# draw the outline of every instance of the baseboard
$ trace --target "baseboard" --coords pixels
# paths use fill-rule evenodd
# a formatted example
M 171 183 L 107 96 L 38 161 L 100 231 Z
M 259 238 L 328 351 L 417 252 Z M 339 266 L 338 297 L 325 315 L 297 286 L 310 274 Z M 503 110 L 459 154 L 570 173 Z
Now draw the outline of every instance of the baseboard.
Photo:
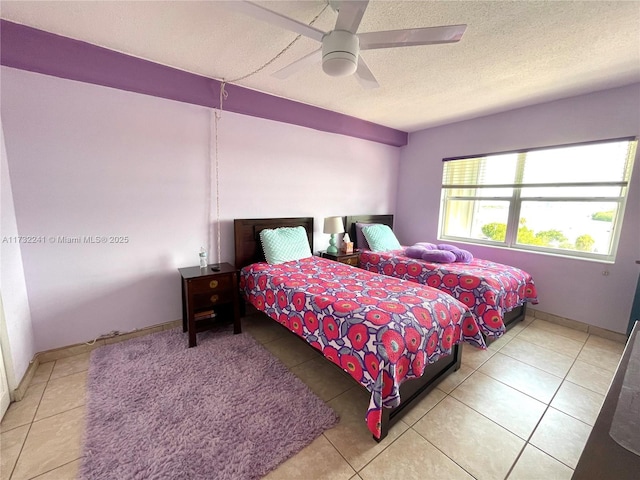
M 30 384 L 40 363 L 36 353 L 33 360 L 29 364 L 27 369 L 22 379 L 19 384 L 14 390 L 10 392 L 10 401 L 15 402 L 22 400 L 22 399 L 26 393 L 26 391 Z
M 20 401 L 24 396 L 39 365 L 45 363 L 89 352 L 101 346 L 120 342 L 128 340 L 132 338 L 143 336 L 178 327 L 182 325 L 181 319 L 135 330 L 129 332 L 101 338 L 86 342 L 44 351 L 35 354 L 17 388 L 10 392 L 11 401 Z
M 587 333 L 624 344 L 627 340 L 627 336 L 624 334 L 616 332 L 575 320 L 562 317 L 537 310 L 529 306 L 527 309 L 527 314 L 539 319 L 562 326 Z
M 39 365 L 45 363 L 89 352 L 103 345 L 116 343 L 181 326 L 182 320 L 180 319 L 105 338 L 101 338 L 88 342 L 76 344 L 36 353 L 17 388 L 10 392 L 12 401 L 21 401 Z M 527 315 L 556 324 L 622 343 L 626 343 L 627 339 L 626 335 L 599 327 L 594 326 L 578 321 L 547 313 L 527 306 Z
M 182 325 L 182 319 L 173 321 L 147 327 L 128 332 L 107 337 L 100 338 L 86 342 L 58 348 L 37 353 L 36 356 L 41 364 L 84 353 L 89 352 L 103 345 L 121 342 L 133 338 L 147 335 L 176 327 Z

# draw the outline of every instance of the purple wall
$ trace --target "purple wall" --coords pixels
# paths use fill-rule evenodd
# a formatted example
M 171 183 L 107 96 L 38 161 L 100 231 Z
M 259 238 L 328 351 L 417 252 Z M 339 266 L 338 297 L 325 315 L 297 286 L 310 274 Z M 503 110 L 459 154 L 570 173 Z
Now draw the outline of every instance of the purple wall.
M 219 108 L 220 81 L 168 67 L 76 40 L 46 32 L 0 19 L 0 64 L 6 66 L 99 85 L 210 107 Z M 224 110 L 289 123 L 327 132 L 336 133 L 395 146 L 406 146 L 408 133 L 331 111 L 292 101 L 234 85 L 227 85 L 226 90 L 229 95 L 223 106 Z
M 216 232 L 214 227 L 216 194 L 211 175 L 213 154 L 212 109 L 1 66 L 0 106 L 19 235 L 45 235 L 46 242 L 21 246 L 35 341 L 35 352 L 86 341 L 113 330 L 128 331 L 181 318 L 178 267 L 197 265 L 197 252 L 202 244 L 216 260 Z M 400 151 L 397 147 L 224 111 L 219 126 L 221 260 L 233 262 L 233 218 L 315 216 L 315 250 L 328 246 L 328 236 L 321 233 L 323 216 L 394 211 Z M 51 236 L 127 236 L 127 244 L 66 244 L 48 241 Z
M 640 83 L 630 86 L 584 95 L 412 133 L 409 145 L 402 150 L 397 202 L 396 228 L 402 242 L 411 244 L 418 241 L 435 241 L 437 236 L 443 158 L 587 141 L 640 135 Z M 537 285 L 540 303 L 536 308 L 542 311 L 621 333 L 626 332 L 638 274 L 636 260 L 640 259 L 640 159 L 636 158 L 616 261 L 609 264 L 474 245 L 465 246 L 477 256 L 521 267 L 533 275 Z

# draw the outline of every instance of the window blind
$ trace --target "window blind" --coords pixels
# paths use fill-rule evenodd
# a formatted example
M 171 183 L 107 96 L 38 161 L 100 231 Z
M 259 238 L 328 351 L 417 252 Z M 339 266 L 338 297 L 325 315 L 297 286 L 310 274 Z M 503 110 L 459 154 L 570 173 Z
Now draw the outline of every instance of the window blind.
M 534 150 L 494 155 L 455 159 L 445 159 L 443 172 L 442 187 L 447 189 L 472 188 L 511 187 L 511 188 L 576 186 L 611 186 L 626 187 L 630 178 L 633 159 L 635 155 L 636 141 L 631 138 L 611 141 Z

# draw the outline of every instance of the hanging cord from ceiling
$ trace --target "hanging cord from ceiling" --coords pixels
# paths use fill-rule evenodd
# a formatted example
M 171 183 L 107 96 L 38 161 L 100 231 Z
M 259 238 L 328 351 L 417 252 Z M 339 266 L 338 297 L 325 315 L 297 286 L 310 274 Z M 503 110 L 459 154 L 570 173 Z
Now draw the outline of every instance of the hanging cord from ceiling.
M 290 43 L 271 59 L 259 67 L 247 74 L 230 80 L 222 80 L 220 87 L 220 113 L 222 110 L 222 106 L 223 100 L 227 98 L 228 94 L 225 89 L 226 83 L 236 83 L 252 76 L 258 73 L 278 59 L 294 45 L 303 35 L 299 34 Z M 329 2 L 327 2 L 319 13 L 309 22 L 309 26 L 313 25 L 329 6 Z
M 219 172 L 218 133 L 219 129 L 218 124 L 221 114 L 221 109 L 220 111 L 220 116 L 217 111 L 213 111 L 215 135 L 214 141 L 215 147 L 215 179 L 216 201 L 216 231 L 217 239 L 216 237 L 217 253 L 217 263 L 221 263 L 221 244 L 220 221 L 220 205 Z M 221 91 L 220 107 L 222 108 L 222 93 Z
M 243 80 L 252 76 L 257 73 L 258 73 L 278 59 L 286 52 L 300 39 L 302 35 L 298 34 L 292 42 L 291 42 L 275 56 L 270 60 L 265 63 L 261 66 L 249 73 L 240 77 L 231 80 L 223 81 L 223 83 L 235 83 Z M 310 21 L 309 26 L 313 25 L 329 6 L 329 2 L 327 2 L 319 13 Z
M 213 121 L 210 121 L 210 128 L 214 130 L 210 133 L 210 138 L 213 142 L 214 148 L 210 148 L 210 160 L 209 165 L 214 164 L 214 168 L 209 170 L 209 183 L 208 222 L 210 226 L 213 223 L 211 217 L 211 185 L 215 183 L 216 197 L 216 215 L 215 219 L 216 229 L 216 262 L 221 263 L 220 203 L 219 184 L 219 161 L 218 140 L 219 122 L 222 116 L 224 100 L 228 98 L 228 93 L 225 88 L 227 83 L 236 83 L 252 76 L 258 73 L 278 59 L 286 52 L 303 36 L 299 34 L 283 49 L 271 59 L 259 67 L 247 74 L 231 80 L 222 80 L 220 85 L 219 104 L 219 108 L 212 110 Z M 309 25 L 313 25 L 329 6 L 329 2 L 327 2 L 322 9 L 311 21 Z M 211 230 L 208 226 L 208 244 L 211 245 Z M 214 158 L 211 159 L 212 154 Z

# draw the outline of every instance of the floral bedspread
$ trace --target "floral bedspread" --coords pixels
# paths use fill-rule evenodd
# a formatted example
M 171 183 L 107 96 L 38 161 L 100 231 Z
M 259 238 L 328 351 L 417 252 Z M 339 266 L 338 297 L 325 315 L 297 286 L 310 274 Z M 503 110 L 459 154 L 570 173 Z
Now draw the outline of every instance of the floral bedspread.
M 481 348 L 486 347 L 477 323 L 466 307 L 452 297 L 432 288 L 373 273 L 318 257 L 312 257 L 277 265 L 255 263 L 242 269 L 240 279 L 241 289 L 250 303 L 301 337 L 348 373 L 372 393 L 366 419 L 367 425 L 375 437 L 379 439 L 383 406 L 394 407 L 400 403 L 399 386 L 404 380 L 421 376 L 426 364 L 434 363 L 441 357 L 452 353 L 452 347 L 463 340 Z
M 505 331 L 502 315 L 526 302 L 537 303 L 537 292 L 531 275 L 518 268 L 476 258 L 470 263 L 432 263 L 403 256 L 403 250 L 375 253 L 364 249 L 360 255 L 360 267 L 371 272 L 379 273 L 431 286 L 456 298 L 469 307 L 474 315 L 483 333 L 488 337 L 496 338 L 501 336 Z

